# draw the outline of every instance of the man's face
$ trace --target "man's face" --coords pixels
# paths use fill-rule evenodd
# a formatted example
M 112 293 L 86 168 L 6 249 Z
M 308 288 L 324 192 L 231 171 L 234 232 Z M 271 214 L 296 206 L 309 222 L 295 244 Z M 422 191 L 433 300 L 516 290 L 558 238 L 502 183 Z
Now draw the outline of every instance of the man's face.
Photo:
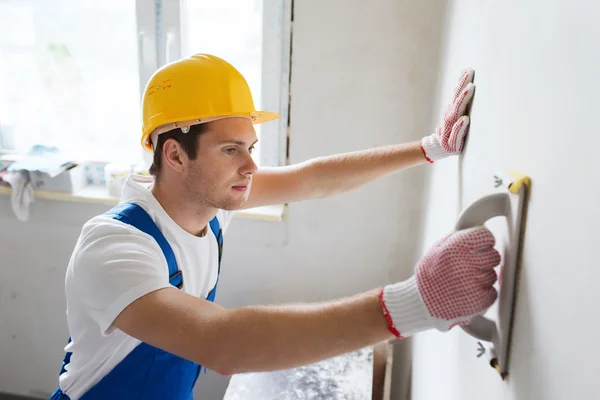
M 184 185 L 192 203 L 199 200 L 213 207 L 228 210 L 240 209 L 247 201 L 251 189 L 252 175 L 256 172 L 257 167 L 251 156 L 252 151 L 257 140 L 256 133 L 250 118 L 226 118 L 208 123 L 207 130 L 199 136 L 197 159 L 189 161 L 188 173 L 184 180 Z

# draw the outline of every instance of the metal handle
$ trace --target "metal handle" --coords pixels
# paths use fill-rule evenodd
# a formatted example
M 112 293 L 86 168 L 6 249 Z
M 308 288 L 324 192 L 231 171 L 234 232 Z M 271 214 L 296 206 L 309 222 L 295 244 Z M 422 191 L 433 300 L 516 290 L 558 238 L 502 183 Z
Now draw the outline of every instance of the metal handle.
M 483 197 L 472 204 L 460 214 L 454 230 L 462 230 L 483 225 L 487 221 L 492 218 L 499 216 L 506 216 L 510 208 L 510 199 L 508 193 L 496 193 Z M 483 316 L 477 316 L 472 320 L 470 324 L 461 326 L 463 330 L 475 338 L 489 342 L 493 342 L 497 334 L 497 328 L 495 322 Z

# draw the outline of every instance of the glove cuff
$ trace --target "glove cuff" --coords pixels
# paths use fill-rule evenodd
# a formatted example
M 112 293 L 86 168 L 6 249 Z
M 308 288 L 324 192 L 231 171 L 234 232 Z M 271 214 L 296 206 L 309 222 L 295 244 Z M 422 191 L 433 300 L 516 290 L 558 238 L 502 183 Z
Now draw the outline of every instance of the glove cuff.
M 418 332 L 432 328 L 434 323 L 420 295 L 415 275 L 408 280 L 385 286 L 381 293 L 380 299 L 383 310 L 387 320 L 389 329 L 397 338 L 405 338 Z
M 421 147 L 425 157 L 428 162 L 433 163 L 449 156 L 449 155 L 442 147 L 438 136 L 435 132 L 434 134 L 422 138 L 421 143 Z

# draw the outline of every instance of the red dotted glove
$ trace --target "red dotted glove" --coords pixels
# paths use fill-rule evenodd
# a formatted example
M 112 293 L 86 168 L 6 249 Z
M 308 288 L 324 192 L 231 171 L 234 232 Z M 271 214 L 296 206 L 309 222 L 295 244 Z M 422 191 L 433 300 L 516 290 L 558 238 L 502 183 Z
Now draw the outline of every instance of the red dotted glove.
M 475 87 L 472 82 L 474 73 L 473 69 L 466 69 L 462 74 L 454 93 L 452 102 L 448 106 L 444 115 L 443 124 L 437 128 L 436 133 L 426 137 L 421 140 L 421 145 L 425 158 L 432 163 L 452 155 L 456 155 L 462 152 L 469 124 L 469 117 L 464 115 L 467 107 L 472 98 Z
M 391 332 L 398 337 L 403 338 L 424 330 L 435 328 L 441 331 L 447 331 L 456 325 L 469 323 L 475 316 L 482 314 L 494 303 L 497 297 L 497 291 L 493 286 L 498 278 L 494 269 L 501 261 L 500 254 L 494 249 L 495 239 L 491 232 L 485 227 L 478 227 L 456 232 L 437 242 L 419 262 L 413 276 L 408 280 L 384 287 L 381 293 L 381 304 Z

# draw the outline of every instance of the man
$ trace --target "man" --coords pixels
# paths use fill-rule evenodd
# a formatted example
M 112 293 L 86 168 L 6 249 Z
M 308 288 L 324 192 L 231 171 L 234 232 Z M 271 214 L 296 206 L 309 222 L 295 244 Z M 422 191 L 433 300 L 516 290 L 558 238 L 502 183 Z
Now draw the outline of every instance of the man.
M 127 179 L 119 206 L 85 223 L 66 272 L 66 292 L 70 338 L 54 399 L 189 399 L 203 365 L 222 374 L 290 368 L 339 355 L 395 337 L 403 338 L 432 327 L 445 331 L 484 312 L 496 299 L 494 267 L 500 262 L 492 234 L 483 227 L 453 233 L 436 243 L 417 265 L 413 278 L 351 297 L 319 304 L 253 307 L 227 310 L 213 302 L 218 282 L 223 234 L 237 209 L 322 198 L 353 189 L 386 174 L 423 163 L 432 162 L 461 152 L 469 120 L 464 114 L 474 90 L 471 69 L 463 73 L 442 125 L 435 133 L 416 142 L 315 159 L 286 167 L 258 169 L 250 155 L 257 140 L 253 124 L 274 120 L 279 114 L 255 110 L 249 89 L 242 75 L 226 61 L 211 55 L 200 54 L 167 65 L 156 72 L 147 85 L 143 98 L 143 146 L 155 153 L 151 172 L 155 177 L 132 176 Z

